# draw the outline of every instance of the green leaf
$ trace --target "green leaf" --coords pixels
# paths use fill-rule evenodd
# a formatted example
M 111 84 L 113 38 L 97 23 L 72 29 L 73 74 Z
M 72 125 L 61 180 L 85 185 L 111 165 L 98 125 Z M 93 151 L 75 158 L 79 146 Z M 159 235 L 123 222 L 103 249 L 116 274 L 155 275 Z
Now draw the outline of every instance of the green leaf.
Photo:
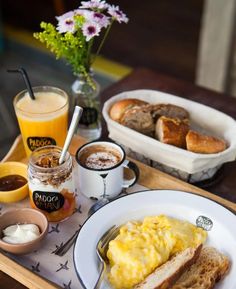
M 49 23 L 41 22 L 40 27 L 44 30 L 41 32 L 37 32 L 32 35 L 41 42 L 45 44 L 47 48 L 49 48 L 52 53 L 54 53 L 57 59 L 64 58 L 72 67 L 74 74 L 82 74 L 87 77 L 89 72 L 91 61 L 90 56 L 90 52 L 88 55 L 88 43 L 83 35 L 81 30 L 77 30 L 76 34 L 69 32 L 62 34 L 58 32 L 53 24 Z M 76 16 L 76 20 L 78 21 L 77 25 L 81 25 L 83 20 L 80 16 Z

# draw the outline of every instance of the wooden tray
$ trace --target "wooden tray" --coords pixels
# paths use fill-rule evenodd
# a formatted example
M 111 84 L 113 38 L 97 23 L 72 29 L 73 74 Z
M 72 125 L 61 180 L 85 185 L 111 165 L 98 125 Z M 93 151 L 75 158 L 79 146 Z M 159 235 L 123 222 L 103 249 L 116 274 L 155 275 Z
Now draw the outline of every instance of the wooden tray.
M 140 175 L 139 184 L 144 186 L 150 189 L 168 189 L 184 191 L 194 193 L 210 199 L 230 209 L 231 210 L 236 211 L 236 204 L 213 194 L 204 190 L 182 181 L 176 178 L 166 174 L 156 169 L 150 167 L 135 160 L 133 160 L 139 167 L 140 171 Z M 0 270 L 7 274 L 27 287 L 31 289 L 53 289 L 60 288 L 59 286 L 30 271 L 11 259 L 3 253 L 0 252 Z M 15 141 L 9 152 L 2 161 L 18 161 L 22 162 L 27 163 L 27 158 L 25 154 L 22 139 L 20 135 Z M 74 156 L 79 146 L 85 143 L 84 139 L 78 137 L 74 137 L 70 146 L 70 153 Z

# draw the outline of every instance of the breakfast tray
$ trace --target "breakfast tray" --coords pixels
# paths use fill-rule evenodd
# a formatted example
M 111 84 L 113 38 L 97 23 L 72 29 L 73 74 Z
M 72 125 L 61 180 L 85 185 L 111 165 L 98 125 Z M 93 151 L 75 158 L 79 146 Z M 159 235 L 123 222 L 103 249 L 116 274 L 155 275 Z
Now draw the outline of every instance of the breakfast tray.
M 33 266 L 22 266 L 24 257 L 17 257 L 0 252 L 0 271 L 1 271 L 7 274 L 27 287 L 31 289 L 53 289 L 57 288 L 76 289 L 80 288 L 78 279 L 76 280 L 77 284 L 72 284 L 70 280 L 66 283 L 63 278 L 57 280 L 54 276 L 48 277 L 48 274 L 42 270 L 37 270 L 37 263 Z M 222 198 L 213 194 L 177 179 L 158 170 L 150 167 L 137 161 L 133 160 L 139 166 L 140 174 L 139 184 L 135 185 L 129 192 L 145 189 L 167 189 L 184 191 L 197 194 L 215 201 L 228 208 L 236 212 L 236 204 Z M 21 137 L 18 136 L 9 152 L 2 161 L 19 161 L 27 164 L 27 159 L 25 154 Z M 62 276 L 67 273 L 66 268 L 70 267 L 73 276 L 75 276 L 73 265 L 73 260 L 68 264 L 63 257 L 56 256 L 60 266 L 65 268 L 63 270 L 58 267 L 59 273 L 54 275 Z M 78 137 L 74 137 L 70 147 L 70 152 L 73 156 L 80 145 L 86 142 L 84 139 Z M 82 199 L 82 206 L 89 206 L 88 200 L 82 198 L 81 195 L 80 202 Z M 69 231 L 65 231 L 63 238 L 64 242 L 71 236 L 65 234 Z M 56 225 L 52 223 L 49 230 L 56 229 Z M 48 253 L 48 262 L 52 258 L 52 254 Z M 69 253 L 72 260 L 72 248 Z M 71 220 L 75 220 L 75 216 L 73 215 Z M 38 256 L 39 259 L 43 257 L 42 256 Z M 27 199 L 23 201 L 27 203 Z M 81 211 L 79 207 L 77 211 Z M 0 279 L 2 273 L 0 272 Z M 48 280 L 49 279 L 54 281 L 53 282 Z

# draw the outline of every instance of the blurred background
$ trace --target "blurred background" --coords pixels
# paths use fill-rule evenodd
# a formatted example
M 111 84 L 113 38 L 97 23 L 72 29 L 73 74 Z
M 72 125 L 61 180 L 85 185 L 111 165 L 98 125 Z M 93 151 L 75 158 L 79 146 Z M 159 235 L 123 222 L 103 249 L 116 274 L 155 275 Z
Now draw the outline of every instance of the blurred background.
M 119 5 L 121 9 L 130 19 L 128 24 L 114 24 L 101 53 L 101 57 L 95 66 L 95 71 L 103 89 L 126 75 L 136 67 L 147 67 L 172 76 L 216 90 L 230 94 L 235 95 L 233 66 L 235 4 L 235 0 L 183 0 L 179 1 L 171 0 L 152 0 L 144 1 L 110 0 L 110 4 Z M 0 158 L 2 158 L 19 132 L 12 104 L 13 97 L 21 90 L 25 88 L 22 79 L 18 76 L 7 73 L 7 68 L 17 68 L 23 66 L 28 72 L 33 86 L 45 84 L 62 87 L 70 94 L 70 87 L 74 79 L 70 68 L 61 61 L 56 61 L 54 56 L 32 36 L 33 32 L 40 31 L 40 21 L 56 23 L 56 17 L 72 9 L 77 9 L 81 1 L 69 0 L 43 0 L 37 1 L 23 0 L 19 1 L 9 0 L 1 0 L 0 5 L 0 118 L 1 125 L 0 142 Z
M 200 24 L 204 1 L 200 0 L 180 0 L 177 5 L 176 0 L 155 0 L 141 1 L 111 0 L 109 2 L 120 6 L 121 10 L 124 11 L 130 20 L 128 24 L 114 25 L 103 49 L 102 53 L 105 57 L 132 67 L 145 66 L 155 69 L 192 81 L 194 80 Z M 80 1 L 72 0 L 43 0 L 37 1 L 23 0 L 19 1 L 11 0 L 1 1 L 2 22 L 4 26 L 8 25 L 15 29 L 21 29 L 32 33 L 40 30 L 39 25 L 42 20 L 49 22 L 56 23 L 55 17 L 69 10 L 78 8 Z

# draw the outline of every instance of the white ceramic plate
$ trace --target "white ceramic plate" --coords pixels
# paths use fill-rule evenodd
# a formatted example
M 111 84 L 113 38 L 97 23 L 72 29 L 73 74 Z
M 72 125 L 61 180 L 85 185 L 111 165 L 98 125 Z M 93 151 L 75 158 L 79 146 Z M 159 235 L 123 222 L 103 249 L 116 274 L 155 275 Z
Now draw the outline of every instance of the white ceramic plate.
M 204 216 L 208 218 L 212 221 L 213 225 L 211 229 L 208 233 L 207 245 L 211 245 L 215 247 L 223 253 L 229 256 L 232 264 L 230 271 L 226 278 L 218 283 L 215 289 L 236 289 L 236 232 L 235 228 L 236 222 L 236 216 L 231 212 L 222 206 L 206 198 L 196 195 L 179 191 L 165 190 L 151 190 L 131 194 L 117 199 L 103 207 L 91 216 L 85 223 L 81 229 L 74 247 L 74 265 L 79 279 L 83 287 L 87 289 L 93 289 L 99 273 L 99 263 L 96 254 L 96 246 L 97 242 L 102 235 L 107 230 L 113 225 L 118 225 L 126 222 L 130 220 L 135 220 L 142 219 L 146 216 L 163 214 L 180 219 L 188 221 L 195 224 L 199 216 Z M 108 283 L 104 282 L 102 288 L 103 289 L 113 288 Z

